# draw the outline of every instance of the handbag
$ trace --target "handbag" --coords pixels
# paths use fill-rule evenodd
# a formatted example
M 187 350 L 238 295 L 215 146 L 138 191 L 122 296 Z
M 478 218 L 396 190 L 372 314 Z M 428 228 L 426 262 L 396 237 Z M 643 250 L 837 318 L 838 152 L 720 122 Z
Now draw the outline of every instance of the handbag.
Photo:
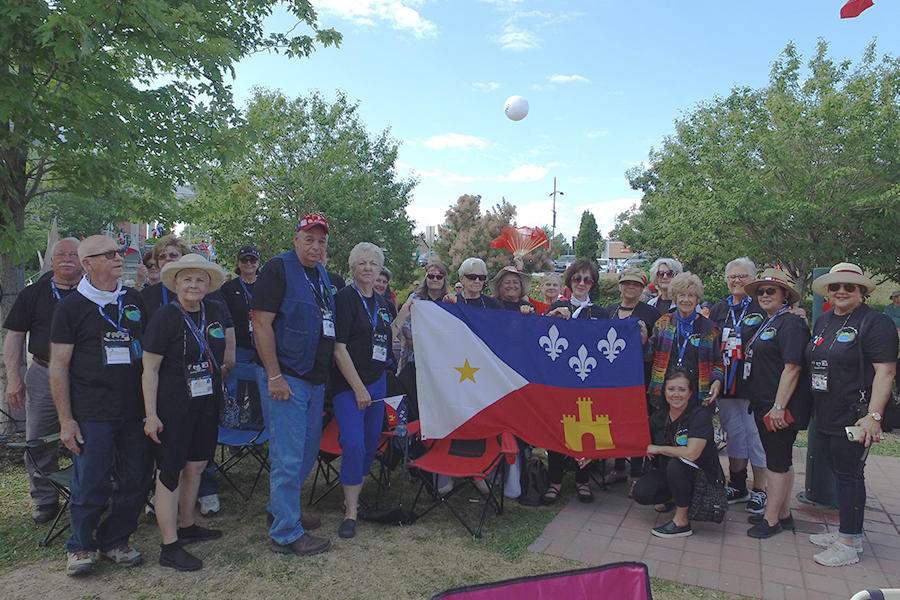
M 854 404 L 857 420 L 861 419 L 869 414 L 869 402 L 865 382 L 864 357 L 862 345 L 863 335 L 864 329 L 869 316 L 868 313 L 860 325 L 858 337 L 860 341 L 857 345 L 859 349 L 859 366 L 860 380 L 859 389 L 860 397 L 858 402 Z M 892 392 L 882 414 L 881 426 L 882 432 L 890 432 L 894 429 L 900 427 L 900 398 Z
M 242 420 L 244 409 L 233 396 L 228 393 L 227 388 L 223 385 L 223 397 L 222 404 L 220 408 L 219 423 L 222 427 L 227 428 L 234 429 L 238 428 Z
M 718 523 L 722 523 L 728 510 L 728 502 L 726 493 L 724 473 L 720 466 L 718 479 L 711 482 L 706 472 L 702 469 L 698 468 L 695 476 L 693 494 L 687 517 L 692 521 L 704 521 Z

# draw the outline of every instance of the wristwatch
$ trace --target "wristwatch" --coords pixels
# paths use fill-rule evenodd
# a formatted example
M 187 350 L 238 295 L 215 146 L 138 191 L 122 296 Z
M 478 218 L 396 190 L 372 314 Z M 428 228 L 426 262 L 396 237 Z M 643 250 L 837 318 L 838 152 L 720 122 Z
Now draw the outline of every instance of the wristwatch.
M 882 420 L 882 416 L 880 413 L 876 412 L 871 412 L 867 415 L 872 416 L 873 420 L 879 422 Z
M 775 405 L 774 403 L 774 409 L 777 410 L 781 411 L 785 410 L 785 407 L 780 405 L 776 403 Z

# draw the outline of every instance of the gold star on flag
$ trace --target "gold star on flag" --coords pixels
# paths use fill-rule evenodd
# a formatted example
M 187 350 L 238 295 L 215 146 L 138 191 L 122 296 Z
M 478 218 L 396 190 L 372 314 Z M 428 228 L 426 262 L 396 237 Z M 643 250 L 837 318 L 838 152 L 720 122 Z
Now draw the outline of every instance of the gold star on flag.
M 467 379 L 471 379 L 473 383 L 475 383 L 474 374 L 481 368 L 471 367 L 469 364 L 467 358 L 463 367 L 456 367 L 455 369 L 461 373 L 460 383 Z

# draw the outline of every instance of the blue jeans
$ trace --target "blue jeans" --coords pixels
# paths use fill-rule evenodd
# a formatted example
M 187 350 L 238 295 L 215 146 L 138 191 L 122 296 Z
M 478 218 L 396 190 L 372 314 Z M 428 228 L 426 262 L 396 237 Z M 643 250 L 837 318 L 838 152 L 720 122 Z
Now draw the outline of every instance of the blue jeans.
M 141 417 L 126 420 L 93 422 L 78 422 L 84 441 L 80 454 L 73 455 L 74 474 L 70 484 L 71 496 L 69 511 L 72 534 L 66 542 L 66 551 L 95 550 L 107 551 L 126 543 L 134 531 L 146 497 L 149 475 L 144 469 L 147 439 L 144 433 Z M 101 524 L 103 506 L 109 500 L 109 512 Z
M 844 537 L 853 538 L 862 536 L 866 495 L 864 476 L 864 445 L 857 442 L 851 442 L 844 436 L 834 436 L 817 432 L 818 443 L 827 464 L 831 468 L 835 479 L 836 497 L 839 514 L 839 534 Z
M 301 512 L 301 488 L 315 465 L 319 450 L 322 430 L 322 414 L 324 403 L 324 384 L 314 385 L 300 378 L 284 376 L 293 394 L 286 401 L 276 401 L 268 393 L 268 374 L 263 367 L 257 367 L 257 384 L 259 388 L 265 422 L 270 434 L 269 448 L 271 464 L 269 513 L 275 517 L 269 535 L 277 544 L 288 545 L 303 536 L 305 532 L 300 522 Z
M 362 483 L 365 476 L 371 469 L 381 437 L 385 409 L 384 402 L 374 402 L 363 410 L 358 408 L 353 390 L 338 393 L 333 400 L 334 410 L 340 432 L 339 439 L 342 451 L 341 466 L 339 480 L 342 485 L 357 485 Z M 373 400 L 386 398 L 386 378 L 383 373 L 380 379 L 366 387 Z

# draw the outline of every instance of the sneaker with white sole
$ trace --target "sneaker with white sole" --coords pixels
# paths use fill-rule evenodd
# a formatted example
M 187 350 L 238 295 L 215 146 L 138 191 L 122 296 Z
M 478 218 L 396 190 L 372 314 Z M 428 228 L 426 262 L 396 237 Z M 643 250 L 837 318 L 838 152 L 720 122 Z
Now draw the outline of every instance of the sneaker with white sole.
M 66 574 L 70 576 L 83 575 L 89 573 L 94 567 L 96 561 L 94 551 L 85 550 L 81 550 L 76 552 L 67 552 L 67 559 Z
M 731 486 L 726 486 L 726 495 L 728 504 L 732 504 L 750 501 L 750 493 L 746 489 L 740 490 Z
M 746 506 L 746 511 L 755 514 L 764 514 L 766 509 L 767 499 L 767 495 L 765 491 L 757 490 L 752 490 L 749 492 L 750 498 Z
M 837 541 L 838 535 L 837 533 L 824 533 L 820 534 L 812 534 L 809 536 L 809 540 L 812 544 L 824 548 L 828 548 Z M 863 549 L 862 542 L 860 537 L 854 537 L 854 548 L 858 554 L 863 554 Z
M 218 513 L 221 509 L 221 503 L 217 493 L 205 496 L 199 497 L 198 500 L 200 507 L 200 513 L 204 516 L 212 516 Z
M 854 547 L 848 547 L 837 541 L 836 541 L 824 551 L 818 554 L 814 555 L 814 560 L 821 565 L 831 567 L 839 567 L 857 563 L 859 559 L 858 553 Z
M 133 547 L 126 543 L 119 546 L 108 551 L 101 551 L 100 554 L 105 558 L 111 560 L 121 567 L 128 567 L 137 566 L 142 563 L 142 553 Z

